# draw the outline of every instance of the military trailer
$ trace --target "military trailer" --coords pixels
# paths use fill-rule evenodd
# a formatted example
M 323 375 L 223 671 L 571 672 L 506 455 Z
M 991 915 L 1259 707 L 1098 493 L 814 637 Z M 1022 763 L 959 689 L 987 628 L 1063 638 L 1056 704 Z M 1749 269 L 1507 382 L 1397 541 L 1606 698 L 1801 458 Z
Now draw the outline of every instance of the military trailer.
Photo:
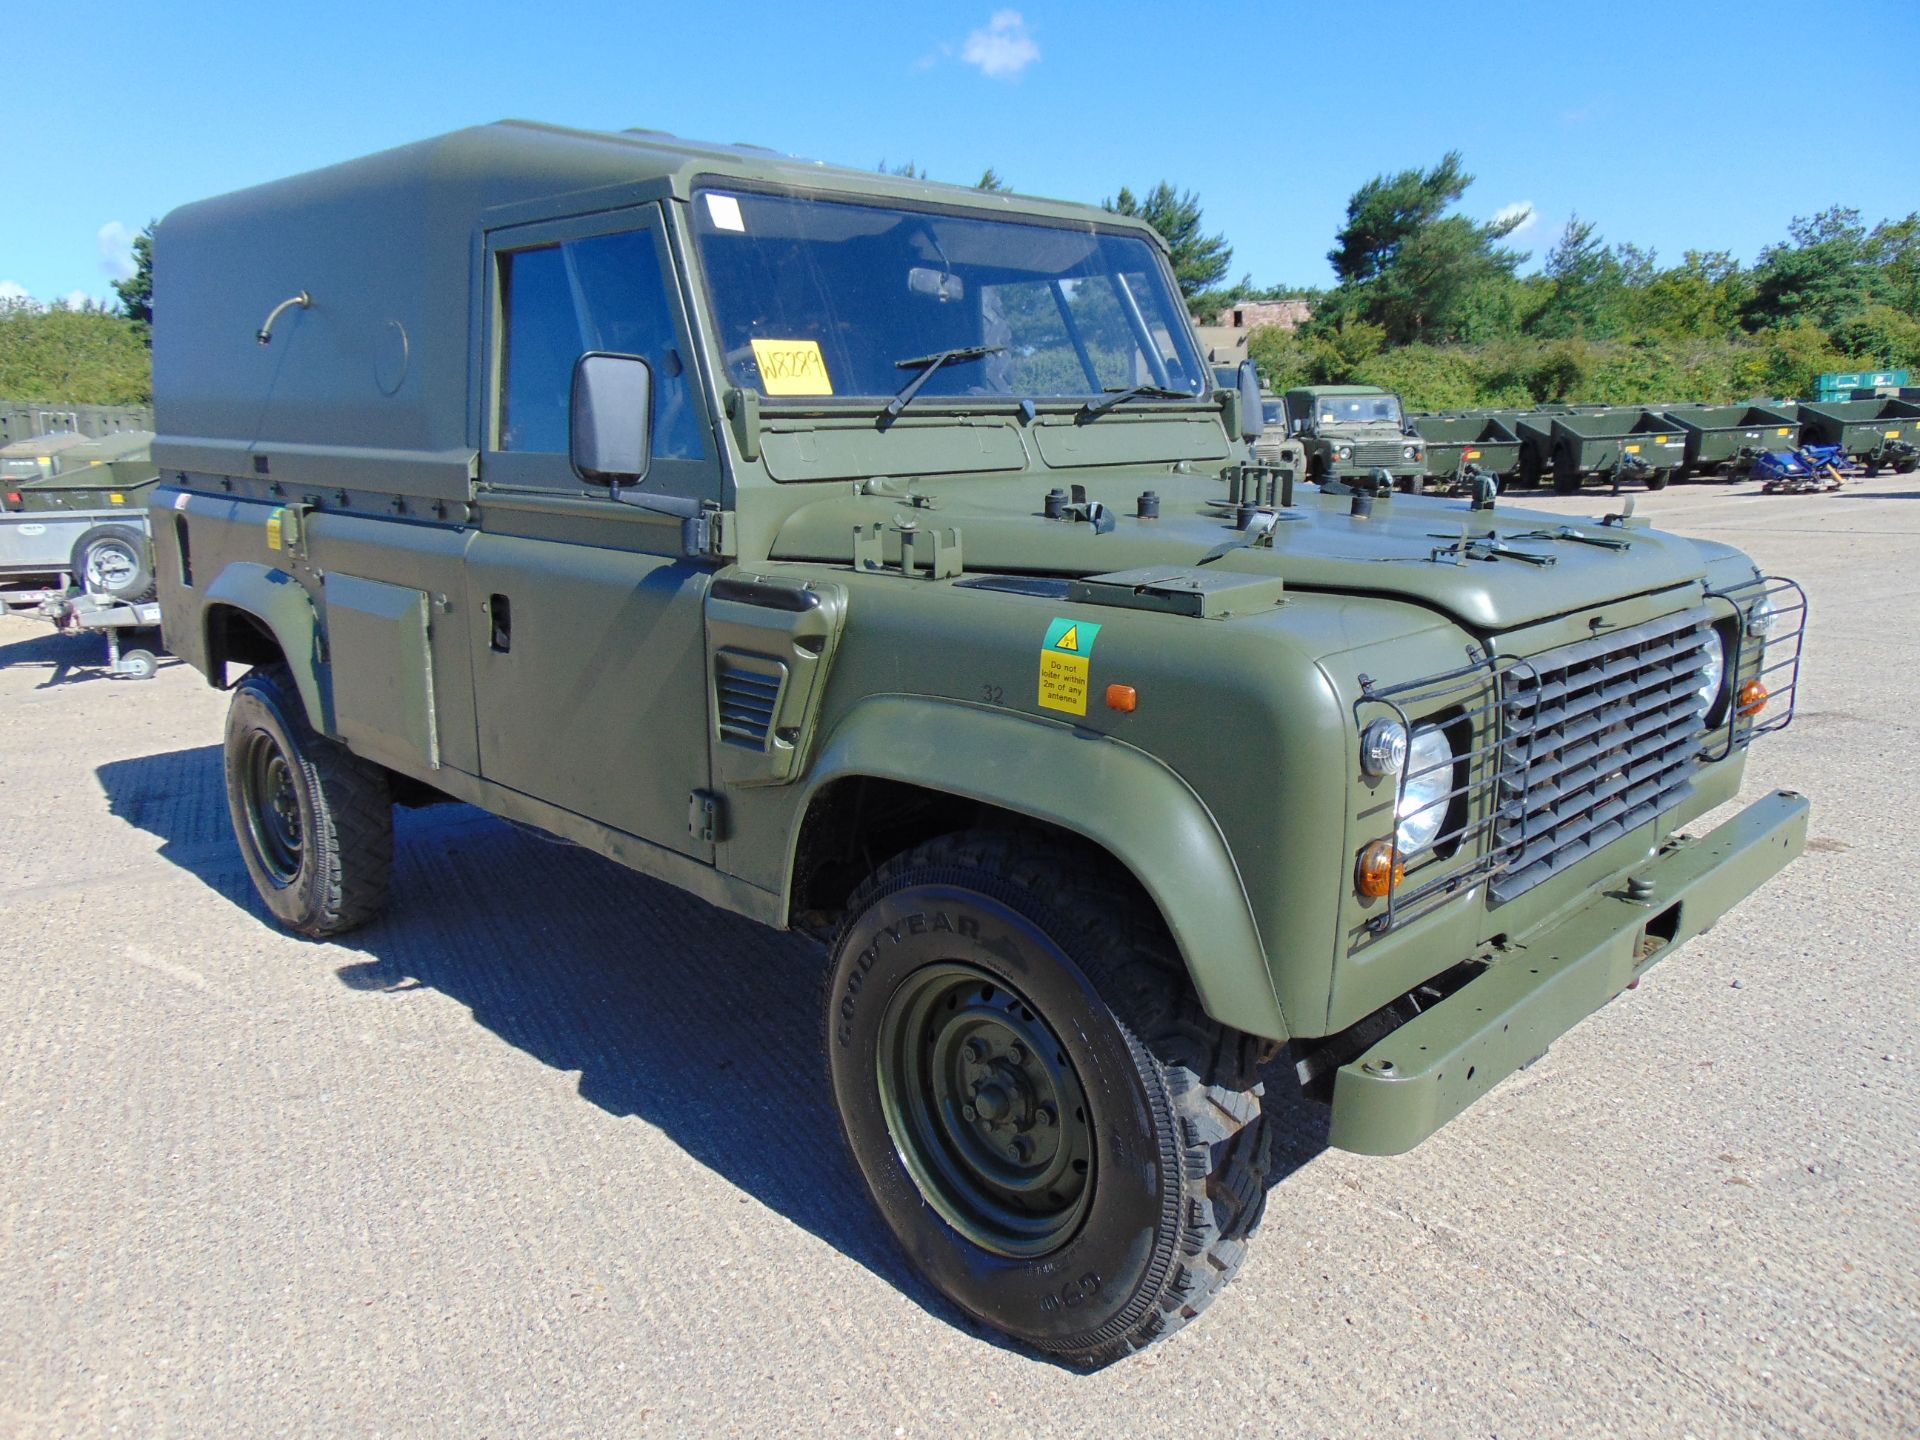
M 153 564 L 148 537 L 148 501 L 159 476 L 150 456 L 151 432 L 120 432 L 97 438 L 79 436 L 51 457 L 50 473 L 0 481 L 0 585 L 14 590 L 16 607 L 32 598 L 18 593 L 23 588 L 52 595 L 73 587 L 120 604 L 146 603 L 154 594 Z
M 66 452 L 87 444 L 90 438 L 77 431 L 61 431 L 32 436 L 0 446 L 0 485 L 16 485 L 23 482 L 47 478 L 56 472 Z
M 1521 463 L 1525 482 L 1533 485 L 1550 475 L 1556 494 L 1576 494 L 1588 478 L 1616 486 L 1634 480 L 1652 490 L 1663 489 L 1685 456 L 1685 434 L 1659 410 L 1628 408 L 1578 409 L 1558 413 L 1542 412 L 1520 417 L 1519 432 L 1523 446 Z
M 1801 441 L 1799 419 L 1767 406 L 1747 404 L 1715 406 L 1699 405 L 1671 406 L 1661 413 L 1685 435 L 1684 459 L 1672 477 L 1681 481 L 1696 475 L 1723 474 L 1732 479 L 1746 474 L 1760 454 L 1796 449 Z
M 1399 489 L 1419 489 L 1428 475 L 1425 443 L 1409 423 L 1398 395 L 1375 387 L 1342 385 L 1294 388 L 1281 397 L 1285 419 L 1284 432 L 1265 431 L 1256 447 L 1256 457 L 1272 464 L 1295 467 L 1312 482 L 1367 482 L 1383 471 Z
M 1732 548 L 1659 533 L 1627 515 L 1593 525 L 1425 497 L 1323 490 L 1234 457 L 1260 428 L 1250 370 L 1215 385 L 1155 231 L 1105 211 L 788 160 L 761 150 L 505 121 L 175 210 L 156 230 L 156 550 L 168 646 L 230 692 L 225 783 L 240 855 L 274 919 L 319 938 L 370 922 L 389 898 L 393 807 L 456 798 L 559 835 L 747 917 L 828 937 L 823 1030 L 827 1078 L 852 1160 L 909 1257 L 956 1305 L 1047 1353 L 1102 1363 L 1185 1324 L 1238 1269 L 1262 1212 L 1270 1151 L 1261 1087 L 1276 1076 L 1328 1101 L 1333 1145 L 1379 1155 L 1414 1146 L 1778 872 L 1804 846 L 1807 800 L 1767 794 L 1705 834 L 1689 828 L 1738 794 L 1747 747 L 1792 718 L 1804 598 Z M 641 933 L 630 964 L 682 963 Z
M 1803 445 L 1836 445 L 1868 468 L 1869 473 L 1885 468 L 1908 474 L 1920 465 L 1920 404 L 1897 399 L 1874 399 L 1801 404 L 1799 410 Z
M 1521 443 L 1517 434 L 1501 419 L 1493 415 L 1465 414 L 1457 415 L 1414 415 L 1412 423 L 1425 445 L 1428 474 L 1451 485 L 1468 464 L 1492 476 L 1504 486 L 1518 471 Z
M 128 430 L 148 431 L 152 429 L 152 408 L 144 406 L 69 404 L 34 400 L 0 399 L 0 446 L 45 435 L 72 432 L 95 439 Z

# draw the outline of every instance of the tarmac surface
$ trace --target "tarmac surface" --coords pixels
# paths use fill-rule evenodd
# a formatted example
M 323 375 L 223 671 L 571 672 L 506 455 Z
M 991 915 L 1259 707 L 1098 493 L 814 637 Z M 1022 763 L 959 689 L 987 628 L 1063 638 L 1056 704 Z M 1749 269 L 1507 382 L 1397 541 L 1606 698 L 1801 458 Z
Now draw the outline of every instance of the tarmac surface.
M 1747 795 L 1795 787 L 1814 800 L 1810 850 L 1789 871 L 1410 1155 L 1381 1161 L 1326 1150 L 1324 1113 L 1269 1084 L 1281 1145 L 1265 1222 L 1244 1272 L 1202 1319 L 1160 1347 L 1091 1375 L 1040 1361 L 970 1324 L 907 1269 L 841 1152 L 817 1047 L 820 950 L 462 806 L 401 814 L 394 908 L 346 943 L 308 944 L 270 927 L 228 831 L 218 748 L 226 699 L 171 660 L 147 683 L 102 678 L 98 640 L 0 617 L 0 1435 L 569 1435 L 827 1432 L 837 1435 L 1911 1435 L 1920 1429 L 1920 973 L 1912 867 L 1920 849 L 1920 476 L 1881 476 L 1830 496 L 1759 497 L 1752 486 L 1685 485 L 1636 499 L 1661 525 L 1732 542 L 1807 585 L 1813 605 L 1799 717 L 1751 754 Z M 1591 494 L 1527 502 L 1573 516 L 1619 508 Z

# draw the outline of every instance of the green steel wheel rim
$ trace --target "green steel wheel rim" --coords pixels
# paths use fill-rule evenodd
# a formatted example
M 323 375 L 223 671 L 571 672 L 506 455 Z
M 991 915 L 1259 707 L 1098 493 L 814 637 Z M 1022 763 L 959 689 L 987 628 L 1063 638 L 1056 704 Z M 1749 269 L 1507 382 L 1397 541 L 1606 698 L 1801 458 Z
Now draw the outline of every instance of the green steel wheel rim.
M 240 771 L 247 822 L 257 856 L 271 881 L 283 889 L 299 877 L 303 853 L 303 833 L 298 796 L 292 765 L 274 737 L 258 729 L 249 737 Z
M 948 962 L 926 966 L 907 978 L 891 997 L 881 1020 L 877 1066 L 881 1106 L 894 1148 L 926 1201 L 967 1240 L 995 1254 L 1022 1259 L 1045 1255 L 1069 1241 L 1084 1218 L 1093 1192 L 1095 1156 L 1084 1088 L 1063 1046 L 1029 1002 L 987 972 L 969 964 Z

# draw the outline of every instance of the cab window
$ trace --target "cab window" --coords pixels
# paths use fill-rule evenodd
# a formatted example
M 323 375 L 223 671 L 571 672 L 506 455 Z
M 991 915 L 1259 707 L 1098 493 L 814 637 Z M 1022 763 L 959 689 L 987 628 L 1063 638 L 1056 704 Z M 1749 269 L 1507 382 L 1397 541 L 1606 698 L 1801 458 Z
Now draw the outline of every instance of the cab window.
M 564 453 L 568 447 L 570 385 L 574 362 L 590 350 L 639 355 L 651 362 L 654 388 L 653 455 L 669 459 L 703 459 L 705 448 L 655 239 L 650 231 L 632 231 L 581 238 L 508 252 L 499 257 L 502 348 L 496 449 L 509 452 Z

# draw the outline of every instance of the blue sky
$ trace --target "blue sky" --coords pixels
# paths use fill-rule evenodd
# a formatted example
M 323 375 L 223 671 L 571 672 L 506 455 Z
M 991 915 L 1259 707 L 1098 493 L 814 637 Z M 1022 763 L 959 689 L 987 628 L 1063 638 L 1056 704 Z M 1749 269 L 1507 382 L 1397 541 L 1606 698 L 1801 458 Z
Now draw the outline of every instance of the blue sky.
M 1064 3 L 677 5 L 472 0 L 439 8 L 345 0 L 322 6 L 264 0 L 35 3 L 9 21 L 11 96 L 0 125 L 11 167 L 0 247 L 0 295 L 108 296 L 134 230 L 177 204 L 474 123 L 513 115 L 601 129 L 640 125 L 859 165 L 913 161 L 938 178 L 970 183 L 990 164 L 1021 191 L 1091 201 L 1165 178 L 1199 193 L 1208 225 L 1234 244 L 1233 272 L 1261 283 L 1326 284 L 1326 255 L 1351 191 L 1377 172 L 1430 164 L 1455 147 L 1477 178 L 1461 209 L 1480 218 L 1526 203 L 1537 217 L 1513 242 L 1541 256 L 1570 212 L 1674 260 L 1687 248 L 1726 249 L 1748 262 L 1797 215 L 1844 203 L 1874 221 L 1918 208 L 1909 87 L 1920 44 L 1920 0 L 1531 3 Z M 37 79 L 30 56 L 54 63 Z

